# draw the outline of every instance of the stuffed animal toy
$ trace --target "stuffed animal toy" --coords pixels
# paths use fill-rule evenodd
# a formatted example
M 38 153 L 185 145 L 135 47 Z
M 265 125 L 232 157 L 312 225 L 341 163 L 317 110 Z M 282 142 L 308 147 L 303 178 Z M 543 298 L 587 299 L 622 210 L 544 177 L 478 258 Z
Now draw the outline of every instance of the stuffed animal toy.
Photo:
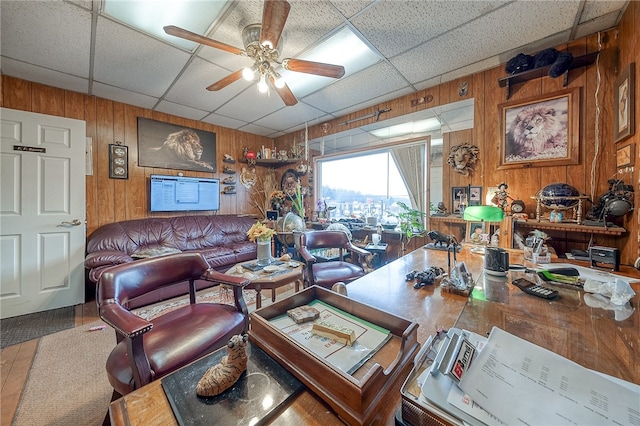
M 508 61 L 505 69 L 507 73 L 511 75 L 523 72 L 528 70 L 533 69 L 534 63 L 534 59 L 532 56 L 521 53 Z
M 564 74 L 571 66 L 573 59 L 573 55 L 568 52 L 558 52 L 556 49 L 550 48 L 544 50 L 533 56 L 527 55 L 523 53 L 518 54 L 507 62 L 505 69 L 508 74 L 512 75 L 533 69 L 550 66 L 548 74 L 550 78 L 556 78 Z

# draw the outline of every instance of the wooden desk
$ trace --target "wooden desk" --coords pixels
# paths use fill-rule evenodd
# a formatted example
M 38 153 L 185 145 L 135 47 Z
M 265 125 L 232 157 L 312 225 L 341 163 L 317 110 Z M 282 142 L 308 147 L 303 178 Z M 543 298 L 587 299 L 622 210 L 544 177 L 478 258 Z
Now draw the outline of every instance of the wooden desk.
M 419 323 L 418 340 L 423 344 L 437 327 L 450 328 L 454 325 L 484 334 L 495 325 L 542 345 L 587 366 L 636 383 L 640 383 L 640 316 L 638 308 L 640 300 L 640 284 L 632 284 L 636 295 L 632 301 L 635 311 L 627 320 L 618 322 L 614 320 L 612 311 L 586 306 L 583 293 L 572 289 L 559 289 L 562 297 L 559 301 L 550 302 L 525 294 L 510 284 L 480 281 L 481 288 L 475 291 L 469 299 L 448 293 L 441 293 L 439 285 L 413 289 L 413 282 L 405 282 L 404 276 L 413 270 L 423 270 L 430 266 L 439 266 L 447 269 L 447 252 L 419 249 L 370 273 L 348 285 L 349 297 Z M 114 401 L 109 408 L 112 425 L 177 425 L 159 380 Z M 303 424 L 328 426 L 342 422 L 321 399 L 306 389 L 292 400 L 270 424 L 277 425 Z M 388 395 L 389 403 L 381 413 L 378 424 L 394 425 L 394 416 L 400 405 L 400 383 L 396 383 Z M 465 248 L 457 257 L 459 261 L 464 261 L 476 279 L 482 270 L 483 256 L 472 254 Z M 634 269 L 626 267 L 621 270 L 636 279 L 640 276 Z M 523 263 L 517 254 L 512 254 L 511 263 Z

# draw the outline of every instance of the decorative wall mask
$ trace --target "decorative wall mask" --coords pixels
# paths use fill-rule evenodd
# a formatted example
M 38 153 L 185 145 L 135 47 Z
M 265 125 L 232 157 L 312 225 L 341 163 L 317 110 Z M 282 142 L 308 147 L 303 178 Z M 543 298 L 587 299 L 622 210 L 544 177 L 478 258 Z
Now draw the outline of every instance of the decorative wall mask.
M 448 159 L 448 164 L 453 167 L 455 172 L 459 173 L 465 176 L 470 176 L 475 170 L 474 165 L 477 163 L 478 159 L 479 148 L 477 146 L 468 144 L 464 144 L 451 147 L 450 153 Z

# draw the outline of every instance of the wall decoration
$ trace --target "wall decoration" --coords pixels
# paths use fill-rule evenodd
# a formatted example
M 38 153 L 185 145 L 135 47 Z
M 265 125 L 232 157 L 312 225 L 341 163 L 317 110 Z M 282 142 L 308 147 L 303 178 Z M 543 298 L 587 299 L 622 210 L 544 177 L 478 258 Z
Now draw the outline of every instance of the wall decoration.
M 128 147 L 119 143 L 117 144 L 109 144 L 109 178 L 114 179 L 128 179 Z
M 456 214 L 462 214 L 467 206 L 468 204 L 468 200 L 467 187 L 452 187 L 452 212 Z
M 499 169 L 575 164 L 579 164 L 579 140 L 580 88 L 572 88 L 545 95 L 499 105 L 501 135 Z
M 142 166 L 184 170 L 211 172 L 216 172 L 216 137 L 215 133 L 180 126 L 144 118 L 138 116 L 138 135 L 139 165 Z
M 614 139 L 616 143 L 621 141 L 635 134 L 635 63 L 630 63 L 628 67 L 620 74 L 616 81 L 614 88 L 615 105 L 614 128 Z
M 482 205 L 482 186 L 470 186 L 469 189 L 469 205 L 472 206 Z
M 618 149 L 616 153 L 616 164 L 617 168 L 629 166 L 633 166 L 635 162 L 634 151 L 634 144 L 629 144 Z
M 448 158 L 448 164 L 453 167 L 455 172 L 459 173 L 465 176 L 470 176 L 475 171 L 474 166 L 478 161 L 479 148 L 477 146 L 468 144 L 460 144 L 462 145 L 452 146 Z

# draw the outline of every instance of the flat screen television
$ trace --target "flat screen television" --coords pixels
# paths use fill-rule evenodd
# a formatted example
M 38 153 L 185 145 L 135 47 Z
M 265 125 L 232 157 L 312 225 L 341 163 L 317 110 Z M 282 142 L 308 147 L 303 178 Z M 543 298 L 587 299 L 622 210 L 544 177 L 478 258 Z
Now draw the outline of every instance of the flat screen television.
M 150 175 L 150 212 L 200 211 L 215 211 L 219 210 L 220 202 L 220 180 L 215 178 L 184 177 L 178 176 L 154 175 Z

